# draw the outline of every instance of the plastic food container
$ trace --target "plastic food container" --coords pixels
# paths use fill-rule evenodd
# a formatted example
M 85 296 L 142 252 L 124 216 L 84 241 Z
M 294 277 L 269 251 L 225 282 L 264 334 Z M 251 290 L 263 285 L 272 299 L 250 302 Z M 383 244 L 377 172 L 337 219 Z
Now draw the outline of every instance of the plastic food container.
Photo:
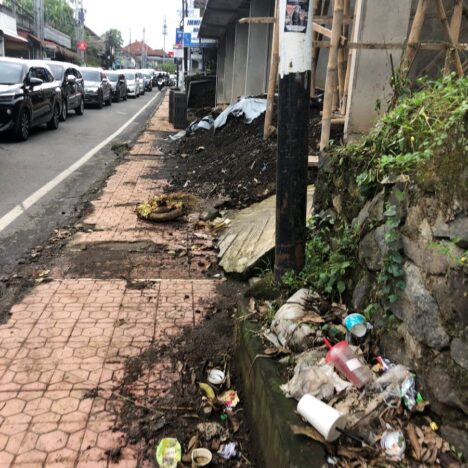
M 354 384 L 357 388 L 361 388 L 371 380 L 372 376 L 369 369 L 360 359 L 356 357 L 346 341 L 342 341 L 332 347 L 326 339 L 327 346 L 329 346 L 329 350 L 326 356 L 326 361 L 332 363 L 336 370 L 346 377 L 350 382 Z

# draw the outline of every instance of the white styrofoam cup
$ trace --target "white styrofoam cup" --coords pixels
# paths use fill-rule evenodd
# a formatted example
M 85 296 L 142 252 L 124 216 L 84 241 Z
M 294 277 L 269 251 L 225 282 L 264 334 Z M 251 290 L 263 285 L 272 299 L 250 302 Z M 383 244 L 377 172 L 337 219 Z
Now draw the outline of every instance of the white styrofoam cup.
M 305 394 L 298 403 L 297 409 L 298 413 L 308 422 L 329 442 L 335 441 L 341 435 L 337 428 L 344 429 L 346 425 L 346 416 L 330 406 L 324 403 L 320 400 L 311 395 Z

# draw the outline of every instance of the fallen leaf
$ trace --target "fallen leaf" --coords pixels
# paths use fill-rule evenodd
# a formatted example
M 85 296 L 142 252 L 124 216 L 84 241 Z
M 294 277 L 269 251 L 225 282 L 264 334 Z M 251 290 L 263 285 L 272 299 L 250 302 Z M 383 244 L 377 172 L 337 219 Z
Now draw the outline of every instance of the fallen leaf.
M 326 444 L 326 442 L 322 435 L 317 431 L 313 428 L 309 426 L 304 426 L 290 425 L 291 431 L 296 435 L 303 435 L 323 444 Z
M 408 436 L 414 453 L 414 458 L 418 461 L 422 460 L 421 459 L 422 452 L 422 448 L 419 442 L 415 427 L 414 425 L 410 423 L 407 427 Z

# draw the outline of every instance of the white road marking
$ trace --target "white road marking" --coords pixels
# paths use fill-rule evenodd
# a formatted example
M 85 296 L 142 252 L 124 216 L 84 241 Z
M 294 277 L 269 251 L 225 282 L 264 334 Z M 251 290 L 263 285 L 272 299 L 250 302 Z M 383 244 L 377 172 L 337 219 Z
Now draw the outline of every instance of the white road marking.
M 0 219 L 0 233 L 13 222 L 35 204 L 88 161 L 120 134 L 134 121 L 156 100 L 160 93 L 158 93 L 128 121 L 115 132 L 99 144 L 89 151 L 81 158 L 65 170 L 35 192 L 27 198 L 17 205 Z

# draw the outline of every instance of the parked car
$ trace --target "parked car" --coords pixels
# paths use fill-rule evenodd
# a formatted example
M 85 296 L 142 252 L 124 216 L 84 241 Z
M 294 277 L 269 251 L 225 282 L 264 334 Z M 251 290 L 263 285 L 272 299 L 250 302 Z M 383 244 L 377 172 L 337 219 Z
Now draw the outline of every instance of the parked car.
M 20 142 L 29 139 L 31 128 L 47 123 L 48 129 L 55 129 L 59 127 L 61 104 L 61 91 L 50 69 L 44 62 L 34 61 L 27 61 L 19 59 L 11 59 L 0 57 L 0 132 L 11 131 Z
M 131 97 L 135 98 L 139 97 L 140 93 L 140 82 L 136 75 L 138 74 L 133 70 L 125 70 L 123 72 L 125 76 L 127 83 L 128 96 Z
M 74 110 L 77 115 L 83 115 L 84 111 L 85 95 L 83 78 L 77 66 L 70 63 L 51 61 L 45 61 L 51 70 L 54 77 L 60 84 L 62 93 L 61 112 L 60 120 L 63 121 L 67 120 L 69 110 Z
M 140 95 L 145 95 L 146 89 L 145 91 L 145 86 L 143 74 L 142 74 L 141 70 L 137 70 L 139 71 L 136 71 L 136 76 L 139 82 L 140 86 Z
M 125 102 L 127 99 L 127 82 L 124 74 L 119 71 L 112 72 L 110 71 L 106 74 L 110 82 L 112 89 L 113 100 L 119 103 L 122 98 Z
M 112 87 L 104 71 L 100 68 L 83 67 L 79 69 L 84 79 L 85 93 L 85 104 L 95 104 L 100 110 L 104 104 L 111 106 L 112 104 Z
M 142 70 L 143 78 L 144 80 L 145 90 L 152 93 L 153 87 L 152 77 L 153 78 L 152 70 L 146 69 L 144 70 Z

